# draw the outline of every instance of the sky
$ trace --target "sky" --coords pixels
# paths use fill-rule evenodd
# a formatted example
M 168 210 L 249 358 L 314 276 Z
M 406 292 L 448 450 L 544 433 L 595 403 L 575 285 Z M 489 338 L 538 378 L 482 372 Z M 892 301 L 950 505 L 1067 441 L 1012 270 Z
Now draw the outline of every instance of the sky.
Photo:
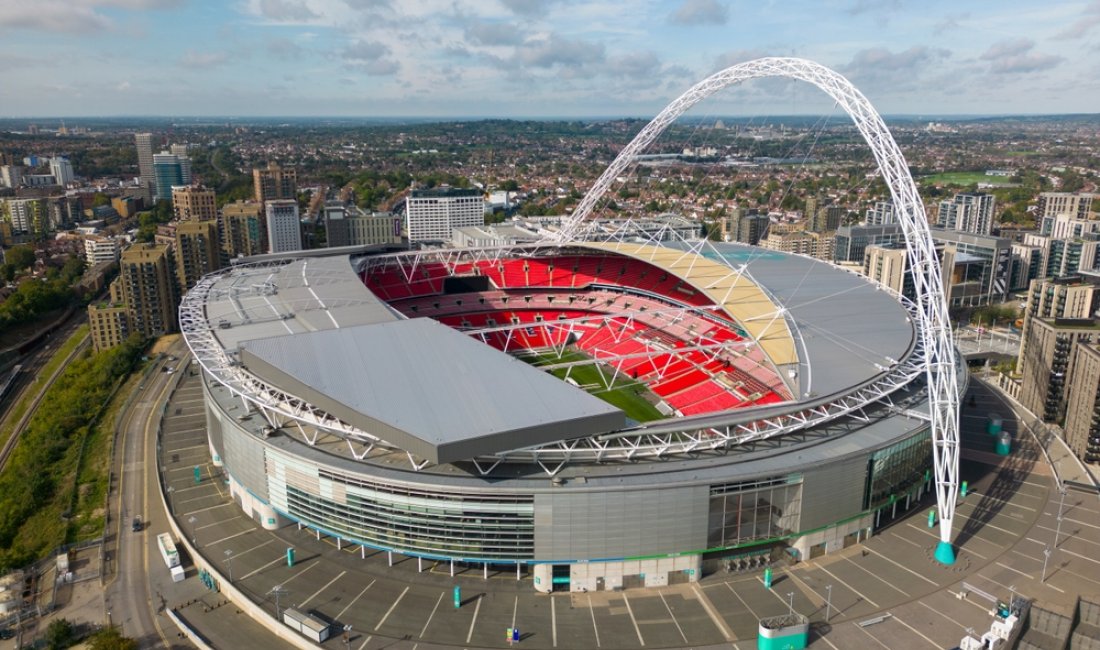
M 0 117 L 149 115 L 169 116 L 545 117 L 652 116 L 696 82 L 725 67 L 765 56 L 792 56 L 813 59 L 847 76 L 883 114 L 927 115 L 1092 113 L 1100 111 L 1100 0 L 1065 2 L 1057 0 L 784 0 L 1 0 L 0 5 Z M 838 110 L 826 96 L 807 83 L 777 79 L 742 83 L 699 104 L 693 114 L 746 115 L 826 114 Z

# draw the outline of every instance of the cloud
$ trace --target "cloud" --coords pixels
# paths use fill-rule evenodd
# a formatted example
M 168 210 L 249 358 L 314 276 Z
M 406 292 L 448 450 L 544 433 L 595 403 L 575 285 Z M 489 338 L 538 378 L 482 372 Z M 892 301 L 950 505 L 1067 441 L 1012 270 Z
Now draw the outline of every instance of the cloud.
M 346 66 L 351 69 L 357 70 L 372 76 L 385 76 L 395 74 L 400 68 L 400 64 L 390 57 L 392 50 L 385 44 L 375 41 L 364 41 L 360 40 L 353 43 L 344 49 L 341 54 Z
M 669 21 L 674 24 L 685 25 L 722 25 L 727 23 L 729 18 L 729 8 L 715 0 L 684 0 L 683 4 L 669 16 Z
M 649 78 L 659 75 L 662 71 L 662 64 L 656 54 L 650 51 L 645 51 L 613 57 L 609 60 L 605 70 L 614 75 L 637 79 L 642 78 Z
M 1042 71 L 1055 67 L 1065 59 L 1061 56 L 1032 53 L 1035 43 L 1031 39 L 1021 37 L 999 41 L 994 44 L 984 53 L 980 56 L 981 60 L 990 62 L 990 71 L 999 74 L 1021 74 Z
M 938 35 L 943 33 L 943 32 L 959 28 L 962 22 L 970 19 L 971 15 L 969 12 L 954 14 L 945 14 L 941 20 L 937 21 L 933 27 L 933 32 Z
M 739 49 L 726 52 L 718 56 L 715 61 L 713 72 L 723 70 L 734 65 L 771 55 L 763 50 L 755 49 Z
M 1081 38 L 1089 32 L 1097 25 L 1100 24 L 1100 0 L 1096 0 L 1087 6 L 1081 17 L 1064 30 L 1057 35 L 1059 38 L 1074 39 Z
M 193 68 L 209 68 L 218 66 L 228 61 L 228 54 L 225 52 L 197 52 L 189 49 L 179 60 L 179 64 L 184 67 Z
M 259 0 L 258 10 L 261 15 L 270 20 L 278 22 L 302 22 L 318 19 L 319 15 L 307 7 L 304 3 L 297 0 Z
M 506 23 L 492 23 L 478 22 L 467 26 L 465 33 L 467 40 L 486 46 L 517 45 L 523 41 L 523 37 L 520 31 L 516 26 Z
M 99 11 L 104 9 L 143 10 L 168 9 L 181 5 L 183 0 L 39 0 L 35 2 L 10 1 L 0 2 L 0 29 L 7 28 L 66 33 L 91 33 L 113 29 L 114 23 Z
M 527 18 L 531 18 L 541 16 L 546 14 L 553 2 L 549 0 L 501 0 L 504 5 L 515 14 Z
M 900 0 L 856 0 L 847 11 L 850 15 L 856 15 L 875 12 L 884 13 L 894 12 L 902 7 Z
M 129 81 L 123 81 L 117 85 L 116 88 L 117 91 L 125 91 L 130 89 L 131 85 Z
M 287 61 L 293 61 L 299 59 L 303 55 L 304 51 L 298 44 L 291 40 L 286 38 L 275 38 L 265 42 L 265 48 L 269 54 L 282 60 Z
M 570 39 L 553 34 L 547 37 L 529 40 L 516 49 L 517 59 L 526 66 L 541 68 L 561 67 L 579 69 L 603 62 L 605 58 L 605 50 L 603 44 L 577 39 Z

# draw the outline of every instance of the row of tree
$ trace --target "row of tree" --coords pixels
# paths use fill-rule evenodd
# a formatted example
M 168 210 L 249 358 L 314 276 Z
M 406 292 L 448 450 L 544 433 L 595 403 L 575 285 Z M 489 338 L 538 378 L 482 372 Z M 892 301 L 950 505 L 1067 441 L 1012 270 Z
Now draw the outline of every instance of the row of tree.
M 43 315 L 51 311 L 65 307 L 77 298 L 72 286 L 83 274 L 84 262 L 80 257 L 73 255 L 60 269 L 52 268 L 47 271 L 45 277 L 38 279 L 30 279 L 19 284 L 15 291 L 0 304 L 0 332 L 6 328 L 36 321 Z M 14 247 L 8 254 L 9 261 L 15 256 L 10 253 L 26 247 Z M 34 254 L 30 253 L 32 264 Z M 25 260 L 19 257 L 21 265 Z M 15 263 L 10 262 L 4 267 Z M 13 278 L 4 278 L 9 281 Z M 0 269 L 6 273 L 6 269 Z M 27 268 L 28 264 L 22 267 Z

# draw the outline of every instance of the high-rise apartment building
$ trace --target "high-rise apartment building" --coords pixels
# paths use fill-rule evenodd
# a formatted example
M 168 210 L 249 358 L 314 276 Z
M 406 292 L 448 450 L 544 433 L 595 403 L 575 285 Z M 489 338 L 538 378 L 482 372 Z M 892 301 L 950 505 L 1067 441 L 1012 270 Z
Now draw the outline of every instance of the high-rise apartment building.
M 120 247 L 118 239 L 97 235 L 88 235 L 84 237 L 85 260 L 90 268 L 102 263 L 112 263 L 119 261 L 120 251 Z
M 335 205 L 326 205 L 323 210 L 327 244 L 329 247 L 375 245 L 397 245 L 402 243 L 401 234 L 403 220 L 400 215 L 389 213 L 381 213 L 365 214 L 353 206 Z
M 152 201 L 156 194 L 155 174 L 153 156 L 153 133 L 135 133 L 135 139 L 138 161 L 140 180 L 143 191 L 143 197 L 147 202 Z
M 17 188 L 22 184 L 24 171 L 23 166 L 11 165 L 0 166 L 0 181 L 6 188 Z
M 223 206 L 220 216 L 221 247 L 227 258 L 246 257 L 266 253 L 268 249 L 266 222 L 263 203 L 237 201 Z
M 875 203 L 874 207 L 867 210 L 865 217 L 865 224 L 869 226 L 876 226 L 896 223 L 892 201 L 880 201 Z
M 65 186 L 74 181 L 75 177 L 73 168 L 69 160 L 63 157 L 53 157 L 49 159 L 49 166 L 52 174 L 55 178 L 55 181 L 58 185 Z
M 269 246 L 267 253 L 279 253 L 302 250 L 301 228 L 297 200 L 274 200 L 265 202 L 266 227 Z
M 1038 198 L 1038 207 L 1036 218 L 1040 221 L 1045 218 L 1060 215 L 1065 215 L 1072 218 L 1081 219 L 1089 219 L 1092 212 L 1093 201 L 1096 195 L 1088 193 L 1048 192 L 1041 192 Z
M 120 263 L 120 276 L 123 295 L 128 308 L 131 331 L 139 333 L 146 337 L 154 337 L 177 331 L 177 293 L 171 252 L 168 246 L 149 244 L 136 244 L 122 253 Z
M 835 240 L 833 234 L 827 232 L 823 233 L 800 230 L 787 232 L 780 232 L 778 228 L 773 227 L 766 237 L 760 240 L 757 245 L 765 249 L 804 255 L 824 260 L 831 260 L 835 246 Z
M 410 242 L 439 241 L 451 241 L 453 228 L 484 225 L 484 199 L 480 190 L 442 187 L 429 189 L 412 189 L 406 201 L 406 228 Z
M 217 221 L 216 197 L 214 190 L 198 186 L 186 185 L 172 187 L 172 205 L 175 218 L 180 221 Z
M 1068 375 L 1064 431 L 1066 443 L 1077 457 L 1088 463 L 1100 463 L 1100 346 L 1093 344 L 1082 344 L 1077 346 L 1072 374 Z
M 880 225 L 858 225 L 842 226 L 837 229 L 834 238 L 834 246 L 833 261 L 837 263 L 855 263 L 862 264 L 866 247 L 872 245 L 885 245 L 904 241 L 904 233 L 900 225 L 895 223 Z
M 991 235 L 994 221 L 995 198 L 992 194 L 978 193 L 974 194 L 958 194 L 949 201 L 940 202 L 938 211 L 937 224 L 945 229 L 981 235 Z
M 185 177 L 183 164 L 179 155 L 163 152 L 153 155 L 153 164 L 155 176 L 155 201 L 165 200 L 172 201 L 172 188 L 176 186 L 182 186 L 190 184 L 190 173 Z
M 1021 337 L 1021 349 L 1016 368 L 1021 376 L 1019 400 L 1022 405 L 1048 422 L 1059 422 L 1065 413 L 1066 405 L 1066 382 L 1074 375 L 1078 345 L 1096 343 L 1100 328 L 1092 319 L 1064 319 L 1030 318 Z
M 202 276 L 221 268 L 221 253 L 218 243 L 217 223 L 211 219 L 206 221 L 185 221 L 178 224 L 175 231 L 175 254 L 177 283 L 182 294 L 194 287 Z
M 269 163 L 267 168 L 253 169 L 254 191 L 255 200 L 262 204 L 271 200 L 288 200 L 297 198 L 297 177 L 296 170 L 292 168 L 282 168 L 276 163 Z
M 125 304 L 111 303 L 89 305 L 87 310 L 90 330 L 94 351 L 99 352 L 120 345 L 131 334 L 130 323 L 130 313 L 128 308 Z
M 738 242 L 756 246 L 762 238 L 766 235 L 771 222 L 767 215 L 752 212 L 747 214 L 739 214 L 737 218 L 735 233 L 735 238 Z

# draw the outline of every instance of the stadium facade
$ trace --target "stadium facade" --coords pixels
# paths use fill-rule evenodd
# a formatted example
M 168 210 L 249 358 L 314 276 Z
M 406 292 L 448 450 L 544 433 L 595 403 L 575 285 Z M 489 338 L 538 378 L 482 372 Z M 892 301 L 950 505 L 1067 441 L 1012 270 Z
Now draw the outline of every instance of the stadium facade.
M 180 313 L 183 334 L 201 369 L 211 455 L 226 470 L 234 500 L 267 529 L 298 525 L 374 551 L 530 573 L 535 589 L 601 590 L 694 581 L 707 572 L 778 557 L 810 558 L 855 544 L 912 506 L 930 489 L 932 457 L 923 349 L 911 303 L 862 277 L 813 259 L 734 244 L 654 245 L 620 241 L 373 254 L 328 251 L 262 258 L 207 276 L 184 299 Z

